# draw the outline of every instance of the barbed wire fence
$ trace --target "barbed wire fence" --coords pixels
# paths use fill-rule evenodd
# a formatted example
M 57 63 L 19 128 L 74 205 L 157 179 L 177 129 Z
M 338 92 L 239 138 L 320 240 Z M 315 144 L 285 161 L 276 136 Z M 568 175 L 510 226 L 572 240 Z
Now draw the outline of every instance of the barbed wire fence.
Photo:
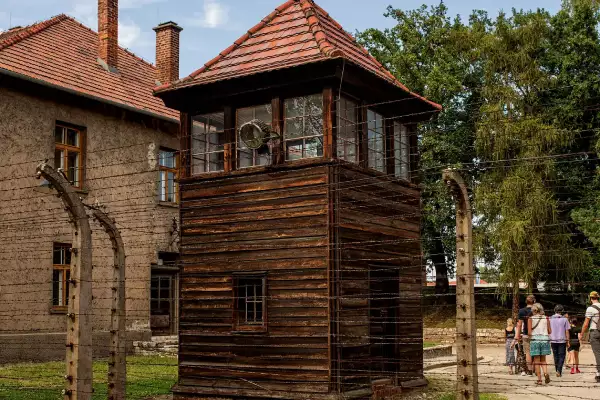
M 0 181 L 0 236 L 3 244 L 0 254 L 5 277 L 0 284 L 0 319 L 3 333 L 24 334 L 3 344 L 5 354 L 30 346 L 40 353 L 64 346 L 65 342 L 61 337 L 36 347 L 28 335 L 33 333 L 46 334 L 62 332 L 63 323 L 47 322 L 53 317 L 48 311 L 53 292 L 51 245 L 55 238 L 72 235 L 68 215 L 54 194 L 39 194 L 33 190 L 40 184 L 35 179 L 35 166 L 44 159 L 2 165 L 3 172 Z M 143 189 L 160 184 L 156 171 L 148 169 L 147 147 L 152 141 L 98 150 L 94 152 L 132 152 L 139 147 L 139 158 L 127 153 L 126 159 L 88 165 L 86 183 L 90 185 L 89 204 L 94 196 L 104 206 L 123 236 L 127 271 L 125 296 L 129 329 L 134 321 L 147 321 L 150 316 L 150 254 L 183 234 L 181 226 L 173 228 L 171 215 L 161 215 L 157 211 L 156 192 Z M 90 283 L 93 291 L 92 309 L 73 317 L 88 317 L 97 332 L 110 330 L 114 278 L 107 273 L 113 269 L 112 246 L 104 236 L 104 227 L 92 224 L 93 278 L 80 280 L 77 284 Z M 65 374 L 55 363 L 52 370 L 44 371 L 34 364 L 0 365 L 0 398 L 57 398 L 64 387 Z M 405 278 L 423 279 L 424 262 L 420 251 L 402 251 L 407 248 L 422 248 L 419 233 L 410 237 L 387 239 L 354 239 L 343 243 L 346 248 L 368 248 L 376 252 L 384 245 L 394 245 L 400 249 L 397 254 L 381 253 L 377 255 L 355 253 L 345 261 L 357 264 L 346 269 L 350 273 L 370 272 L 359 263 L 371 263 L 375 268 L 382 263 L 396 264 L 398 269 L 407 271 Z M 343 205 L 338 205 L 340 213 L 371 212 L 373 223 L 386 224 L 396 223 L 418 233 L 422 211 L 417 206 L 415 212 L 400 206 L 406 202 L 414 202 L 413 196 L 388 192 L 365 204 L 365 199 L 345 200 Z M 130 386 L 142 386 L 136 395 L 147 397 L 174 384 L 177 378 L 176 361 L 169 358 L 127 356 L 127 378 Z M 364 300 L 368 305 L 355 307 L 355 311 L 373 311 L 380 300 L 402 301 L 406 295 L 393 291 L 380 290 L 372 298 L 361 294 L 334 294 L 320 289 L 292 295 L 302 305 L 325 305 L 330 301 Z M 467 168 L 502 169 L 518 162 L 541 166 L 549 160 L 557 164 L 582 164 L 596 159 L 596 151 L 590 150 L 523 158 L 510 158 L 462 165 L 457 172 Z M 398 318 L 384 323 L 394 325 L 399 333 L 392 335 L 370 333 L 329 338 L 333 345 L 376 345 L 422 346 L 422 339 L 404 338 L 401 330 L 415 324 Z M 217 200 L 211 205 L 192 205 L 180 208 L 201 225 L 225 225 L 250 222 L 267 211 L 252 211 L 243 217 L 222 218 L 229 210 Z M 303 249 L 317 248 L 332 252 L 335 246 L 316 234 L 303 246 L 286 243 L 243 243 L 246 256 L 235 259 L 241 265 L 254 263 L 253 254 L 268 249 L 294 251 L 299 258 L 314 259 L 314 252 L 302 257 Z M 480 391 L 501 392 L 513 386 L 512 393 L 527 395 L 535 384 L 507 374 L 499 378 L 497 371 L 480 372 Z M 395 173 L 383 172 L 339 184 L 321 183 L 331 193 L 343 193 L 360 188 L 364 191 L 374 190 L 390 182 L 400 182 Z M 454 293 L 430 294 L 419 293 L 420 306 L 404 306 L 399 312 L 427 313 L 447 309 L 451 315 L 457 304 L 437 304 L 431 300 L 454 297 Z M 206 235 L 206 241 L 198 244 L 212 249 L 206 263 L 231 262 L 215 236 Z M 350 368 L 338 366 L 335 373 L 347 373 L 359 377 L 372 377 L 369 364 Z M 439 176 L 447 166 L 441 164 L 410 172 L 422 177 Z M 551 385 L 562 388 L 593 387 L 567 376 Z M 332 324 L 365 322 L 360 318 L 329 319 L 314 321 L 316 327 Z M 571 188 L 568 178 L 557 178 L 543 182 L 554 190 Z M 571 287 L 571 294 L 583 293 L 582 288 L 598 282 L 576 280 L 564 283 Z M 203 301 L 235 301 L 243 297 L 216 294 Z M 392 215 L 382 215 L 372 209 L 391 205 L 400 205 Z M 93 344 L 104 356 L 115 349 L 109 342 Z M 269 270 L 269 276 L 285 278 L 290 274 L 290 268 Z M 95 383 L 101 374 L 107 376 L 110 365 L 93 367 Z M 282 294 L 270 294 L 268 290 L 261 297 L 267 303 L 282 300 Z M 282 383 L 297 384 L 288 374 L 272 372 Z M 446 378 L 449 372 L 434 370 L 425 373 L 436 378 Z M 216 371 L 232 367 L 227 362 L 206 368 Z M 375 277 L 380 283 L 397 282 L 398 277 Z M 504 362 L 494 360 L 486 364 L 492 369 L 504 367 Z M 357 121 L 343 126 L 360 128 L 371 121 Z M 593 371 L 595 363 L 580 363 L 584 372 Z M 384 363 L 404 362 L 402 357 L 388 357 Z M 268 351 L 255 357 L 263 362 L 269 362 Z M 96 383 L 96 396 L 109 396 Z M 308 205 L 295 204 L 296 211 L 308 210 Z M 242 192 L 233 194 L 238 200 L 250 197 Z M 570 395 L 565 393 L 560 398 L 595 398 Z M 291 356 L 280 359 L 293 364 L 297 358 Z M 475 298 L 486 296 L 489 292 L 475 291 Z M 586 178 L 593 179 L 596 171 L 586 171 Z M 223 324 L 219 316 L 209 317 L 217 324 Z M 396 156 L 382 155 L 383 164 Z M 332 277 L 333 284 L 349 278 Z M 595 252 L 595 245 L 579 248 Z M 470 282 L 475 272 L 463 275 Z M 476 324 L 477 316 L 464 318 Z M 573 226 L 569 220 L 555 223 Z M 562 253 L 555 256 L 568 258 L 573 255 Z M 378 105 L 360 105 L 364 109 Z M 499 306 L 496 310 L 500 313 L 506 309 Z M 397 116 L 384 118 L 393 122 Z M 278 346 L 269 343 L 264 349 Z M 584 316 L 580 308 L 575 313 Z M 585 133 L 597 131 L 586 128 Z M 35 385 L 28 386 L 34 377 Z

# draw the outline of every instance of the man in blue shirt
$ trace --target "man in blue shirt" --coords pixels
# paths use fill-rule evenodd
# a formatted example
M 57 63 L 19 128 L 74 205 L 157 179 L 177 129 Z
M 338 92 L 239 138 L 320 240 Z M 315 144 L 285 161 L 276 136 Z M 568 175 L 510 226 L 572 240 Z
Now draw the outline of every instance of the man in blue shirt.
M 518 322 L 516 332 L 516 340 L 520 342 L 522 339 L 523 349 L 525 354 L 527 366 L 527 372 L 523 371 L 521 375 L 532 375 L 532 360 L 530 352 L 530 339 L 528 333 L 528 325 L 527 321 L 532 314 L 531 308 L 536 301 L 535 296 L 529 295 L 526 299 L 526 307 L 519 310 L 518 315 Z

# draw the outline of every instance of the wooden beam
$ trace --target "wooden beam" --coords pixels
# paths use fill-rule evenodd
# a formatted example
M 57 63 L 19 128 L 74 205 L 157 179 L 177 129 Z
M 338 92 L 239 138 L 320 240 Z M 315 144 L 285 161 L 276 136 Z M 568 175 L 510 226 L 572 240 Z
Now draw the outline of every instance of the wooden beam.
M 224 128 L 225 132 L 224 159 L 224 172 L 230 172 L 236 169 L 236 142 L 237 134 L 236 130 L 235 111 L 231 106 L 226 106 L 224 109 Z
M 191 141 L 192 129 L 191 116 L 187 113 L 182 112 L 180 115 L 180 127 L 179 131 L 180 151 L 180 165 L 179 178 L 185 178 L 190 176 L 191 158 L 192 160 L 191 149 Z
M 277 165 L 283 164 L 285 160 L 283 144 L 284 144 L 283 137 L 284 122 L 283 121 L 283 103 L 280 97 L 273 98 L 271 103 L 272 113 L 272 129 L 279 135 L 278 139 L 273 140 L 272 149 L 272 164 Z
M 368 128 L 367 107 L 365 102 L 362 102 L 360 107 L 358 110 L 358 116 L 359 128 L 358 132 L 359 138 L 359 165 L 364 168 L 368 168 Z

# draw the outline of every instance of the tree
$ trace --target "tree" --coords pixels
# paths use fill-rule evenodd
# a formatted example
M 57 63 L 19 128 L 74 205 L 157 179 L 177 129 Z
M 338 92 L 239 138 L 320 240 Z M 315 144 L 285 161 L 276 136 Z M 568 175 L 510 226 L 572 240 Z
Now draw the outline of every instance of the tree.
M 477 208 L 482 215 L 481 225 L 491 244 L 500 255 L 501 284 L 504 289 L 513 288 L 513 312 L 518 308 L 518 284 L 520 280 L 527 282 L 532 290 L 536 289 L 538 279 L 550 270 L 561 271 L 571 278 L 589 263 L 589 255 L 571 240 L 571 234 L 563 221 L 556 193 L 557 167 L 557 156 L 574 142 L 574 130 L 559 127 L 544 103 L 549 92 L 556 88 L 556 79 L 543 64 L 550 45 L 551 32 L 550 15 L 543 10 L 523 12 L 513 10 L 511 17 L 501 13 L 495 21 L 493 34 L 487 36 L 482 44 L 485 68 L 481 117 L 477 125 L 476 147 L 481 164 L 485 169 L 475 193 Z
M 468 24 L 464 24 L 459 17 L 451 18 L 445 5 L 441 2 L 436 6 L 428 7 L 424 5 L 418 9 L 406 12 L 389 6 L 385 16 L 396 20 L 396 26 L 386 30 L 370 29 L 357 34 L 358 40 L 403 83 L 413 90 L 442 105 L 444 109 L 429 122 L 420 126 L 418 131 L 423 187 L 422 229 L 424 253 L 428 263 L 436 269 L 436 293 L 448 293 L 448 275 L 454 273 L 455 239 L 454 204 L 441 177 L 441 167 L 450 166 L 463 169 L 462 173 L 467 182 L 472 183 L 477 171 L 473 169 L 475 128 L 481 95 L 480 88 L 484 70 L 479 60 L 479 43 L 490 27 L 490 22 L 485 12 L 474 12 Z

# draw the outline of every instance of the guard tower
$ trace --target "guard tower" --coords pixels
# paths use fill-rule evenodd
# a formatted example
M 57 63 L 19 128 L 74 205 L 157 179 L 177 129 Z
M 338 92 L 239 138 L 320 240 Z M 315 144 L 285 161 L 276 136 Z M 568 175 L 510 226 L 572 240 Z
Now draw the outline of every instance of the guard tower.
M 420 213 L 420 191 L 415 181 L 418 162 L 416 124 L 431 117 L 441 107 L 408 90 L 349 35 L 328 14 L 311 0 L 288 0 L 203 67 L 182 80 L 155 89 L 167 106 L 181 111 L 181 167 L 179 183 L 182 232 L 181 240 L 179 381 L 174 389 L 175 399 L 345 399 L 392 395 L 400 386 L 423 378 L 422 347 Z

